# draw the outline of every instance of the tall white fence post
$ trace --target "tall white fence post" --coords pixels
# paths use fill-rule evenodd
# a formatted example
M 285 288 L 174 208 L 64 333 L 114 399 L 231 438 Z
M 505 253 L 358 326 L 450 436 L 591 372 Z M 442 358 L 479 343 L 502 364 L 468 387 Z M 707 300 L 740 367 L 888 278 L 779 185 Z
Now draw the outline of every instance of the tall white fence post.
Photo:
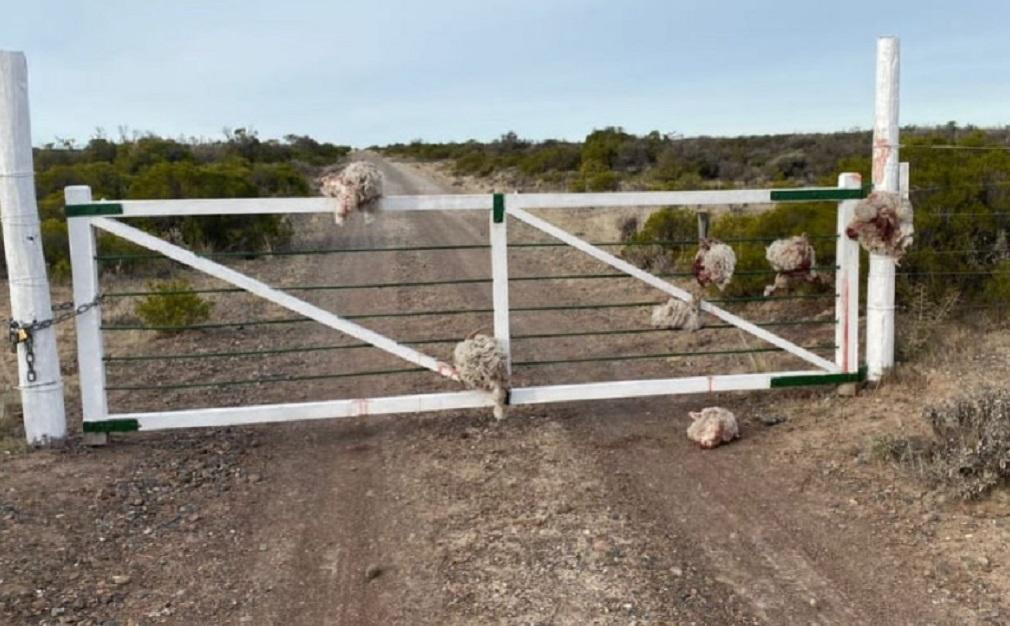
M 23 53 L 0 51 L 0 213 L 10 293 L 11 316 L 14 321 L 25 323 L 50 319 L 53 314 L 42 244 L 38 211 L 35 196 L 28 93 L 27 63 Z M 35 445 L 59 441 L 67 435 L 63 391 L 54 328 L 50 326 L 32 333 L 35 378 L 31 382 L 25 357 L 27 344 L 18 344 L 19 385 L 21 392 L 26 437 L 29 443 Z
M 511 369 L 509 298 L 507 219 L 505 208 L 505 196 L 501 194 L 495 194 L 489 224 L 491 252 L 493 313 L 494 323 L 494 335 L 500 344 L 506 356 L 507 367 Z
M 857 372 L 859 367 L 858 353 L 860 260 L 860 247 L 858 242 L 848 238 L 846 230 L 854 214 L 858 200 L 844 200 L 839 203 L 837 213 L 836 273 L 836 317 L 837 321 L 835 338 L 836 352 L 836 363 L 842 372 Z M 840 188 L 859 189 L 863 183 L 859 173 L 843 173 L 838 176 L 838 184 Z
M 103 361 L 104 352 L 101 331 L 101 305 L 90 308 L 76 317 L 76 330 L 79 382 L 85 442 L 91 445 L 100 445 L 106 442 L 108 434 L 88 432 L 88 423 L 107 419 L 108 412 L 105 369 Z M 99 293 L 99 281 L 95 230 L 88 217 L 68 217 L 68 232 L 75 308 L 94 302 Z M 68 186 L 64 191 L 66 206 L 88 204 L 92 202 L 91 188 L 87 186 Z
M 875 120 L 873 135 L 872 182 L 876 191 L 899 193 L 899 71 L 900 57 L 899 42 L 896 37 L 880 37 L 877 42 Z M 866 356 L 869 381 L 878 381 L 894 363 L 895 262 L 889 256 L 870 253 L 867 300 Z

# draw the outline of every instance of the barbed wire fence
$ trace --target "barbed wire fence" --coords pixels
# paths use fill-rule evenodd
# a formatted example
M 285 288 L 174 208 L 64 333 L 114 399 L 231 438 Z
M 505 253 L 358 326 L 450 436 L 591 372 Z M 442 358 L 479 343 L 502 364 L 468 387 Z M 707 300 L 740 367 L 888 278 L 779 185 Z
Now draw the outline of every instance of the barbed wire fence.
M 902 145 L 902 158 L 912 162 L 910 196 L 915 212 L 915 242 L 896 271 L 898 358 L 903 359 L 930 341 L 929 336 L 948 320 L 966 323 L 984 331 L 1000 327 L 1007 321 L 1010 307 L 1010 170 L 1005 157 L 1010 153 L 1010 145 L 989 144 L 973 145 L 910 142 Z M 917 171 L 928 183 L 916 185 Z

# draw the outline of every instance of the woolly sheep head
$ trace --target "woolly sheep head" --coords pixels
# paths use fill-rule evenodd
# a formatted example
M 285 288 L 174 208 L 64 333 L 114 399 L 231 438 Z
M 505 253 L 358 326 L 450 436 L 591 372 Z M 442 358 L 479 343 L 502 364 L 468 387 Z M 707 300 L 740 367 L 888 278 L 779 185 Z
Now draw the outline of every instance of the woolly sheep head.
M 336 224 L 342 224 L 347 215 L 354 211 L 361 211 L 368 212 L 383 193 L 383 178 L 379 169 L 372 163 L 365 161 L 356 161 L 347 165 L 340 173 L 324 176 L 321 180 L 321 191 L 324 196 L 332 197 L 337 199 L 337 206 L 334 212 Z
M 723 443 L 727 443 L 739 437 L 739 430 L 736 418 L 733 413 L 723 407 L 707 407 L 698 412 L 689 412 L 692 421 L 687 430 L 688 438 L 696 442 L 703 448 L 708 449 L 716 447 Z
M 719 241 L 710 239 L 702 239 L 691 269 L 699 284 L 703 287 L 713 284 L 721 291 L 731 282 L 736 263 L 736 255 L 731 247 Z
M 787 288 L 792 280 L 812 282 L 818 278 L 816 272 L 812 269 L 815 264 L 815 251 L 805 233 L 800 235 L 776 240 L 766 248 L 766 258 L 776 273 L 775 283 L 765 287 L 765 296 L 769 296 L 777 290 Z
M 468 388 L 482 390 L 492 393 L 495 401 L 494 414 L 497 419 L 503 419 L 509 386 L 507 358 L 499 342 L 493 337 L 479 333 L 475 333 L 455 346 L 453 353 L 453 362 L 462 383 Z
M 697 330 L 701 327 L 700 313 L 697 301 L 693 303 L 688 303 L 675 298 L 671 298 L 665 303 L 654 307 L 651 316 L 651 323 L 654 328 Z
M 910 202 L 901 198 L 899 194 L 891 192 L 875 191 L 857 204 L 853 217 L 846 229 L 846 235 L 851 239 L 858 239 L 862 247 L 869 252 L 886 255 L 897 261 L 901 259 L 913 240 L 914 229 L 913 222 L 914 214 Z

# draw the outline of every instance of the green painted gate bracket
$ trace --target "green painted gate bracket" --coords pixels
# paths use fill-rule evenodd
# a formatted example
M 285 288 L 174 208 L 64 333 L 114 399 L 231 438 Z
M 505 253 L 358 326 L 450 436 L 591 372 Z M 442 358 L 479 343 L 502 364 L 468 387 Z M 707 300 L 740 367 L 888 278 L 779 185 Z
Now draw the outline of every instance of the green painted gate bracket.
M 788 189 L 770 190 L 770 200 L 774 202 L 801 201 L 835 201 L 859 199 L 865 198 L 870 192 L 869 186 L 859 188 L 833 188 L 811 189 Z
M 78 217 L 107 215 L 120 215 L 124 212 L 121 204 L 115 203 L 92 203 L 88 204 L 68 205 L 64 208 L 66 217 Z
M 495 193 L 493 196 L 493 223 L 500 223 L 504 222 L 505 210 L 505 201 L 503 193 Z
M 797 386 L 808 386 L 819 385 L 840 384 L 856 382 L 863 382 L 866 378 L 866 368 L 862 367 L 856 372 L 833 374 L 820 374 L 773 377 L 770 382 L 770 388 L 779 388 Z
M 88 433 L 130 432 L 139 431 L 139 422 L 135 419 L 110 419 L 112 420 L 92 421 L 83 421 L 82 426 L 83 432 Z

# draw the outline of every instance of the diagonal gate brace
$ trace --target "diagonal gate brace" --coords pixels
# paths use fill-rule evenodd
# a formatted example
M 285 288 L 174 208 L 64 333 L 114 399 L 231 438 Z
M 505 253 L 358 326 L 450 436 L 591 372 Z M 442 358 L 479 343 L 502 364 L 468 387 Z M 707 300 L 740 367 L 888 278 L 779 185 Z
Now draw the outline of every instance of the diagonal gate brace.
M 690 293 L 617 257 L 570 234 L 523 209 L 509 207 L 508 214 L 517 219 L 581 251 L 680 300 L 690 303 L 693 299 Z M 713 304 L 703 300 L 700 305 L 702 310 L 744 331 L 749 333 L 831 373 L 837 373 L 842 371 L 836 364 L 813 353 L 780 336 L 773 333 Z
M 94 226 L 164 255 L 176 261 L 243 289 L 276 304 L 364 342 L 407 361 L 430 370 L 450 379 L 458 381 L 458 374 L 452 366 L 357 324 L 225 266 L 198 255 L 186 249 L 167 242 L 121 222 L 105 217 L 96 217 L 91 220 Z

